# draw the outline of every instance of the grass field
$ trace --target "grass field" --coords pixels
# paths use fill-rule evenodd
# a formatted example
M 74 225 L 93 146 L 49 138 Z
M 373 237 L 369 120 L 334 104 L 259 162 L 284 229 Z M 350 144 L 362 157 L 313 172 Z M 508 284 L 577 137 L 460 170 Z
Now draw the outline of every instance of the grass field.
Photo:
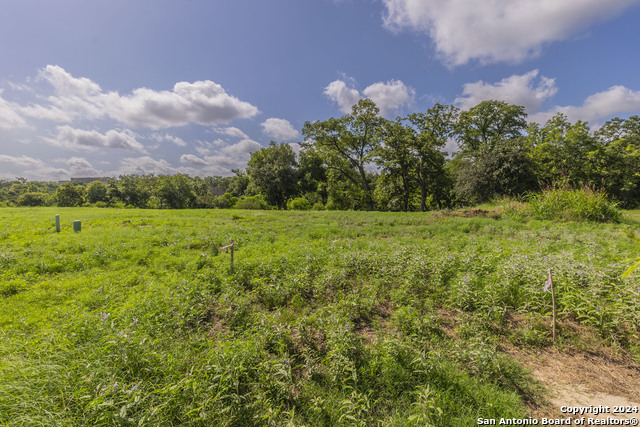
M 640 269 L 623 279 L 622 274 L 640 254 L 640 246 L 629 234 L 638 234 L 640 212 L 626 212 L 621 223 L 526 221 L 448 213 L 291 212 L 214 210 L 154 210 L 79 208 L 2 208 L 0 212 L 0 425 L 232 425 L 322 425 L 475 426 L 477 418 L 524 418 L 545 406 L 545 389 L 511 353 L 551 347 L 551 294 L 542 290 L 550 268 L 553 273 L 558 313 L 557 348 L 561 351 L 606 348 L 640 362 Z M 234 270 L 230 266 L 230 255 L 219 250 L 233 239 L 236 243 Z M 55 233 L 54 214 L 61 214 L 62 232 Z M 82 232 L 72 232 L 71 220 L 82 220 Z

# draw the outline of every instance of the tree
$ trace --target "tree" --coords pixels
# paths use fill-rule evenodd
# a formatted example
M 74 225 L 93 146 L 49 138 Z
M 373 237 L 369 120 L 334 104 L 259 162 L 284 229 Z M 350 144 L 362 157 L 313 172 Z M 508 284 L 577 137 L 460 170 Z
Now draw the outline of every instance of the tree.
M 384 188 L 379 190 L 377 194 L 387 200 L 387 207 L 395 211 L 393 199 L 399 196 L 401 200 L 401 209 L 405 212 L 409 210 L 409 202 L 416 183 L 416 153 L 413 149 L 416 145 L 417 136 L 414 129 L 403 124 L 399 117 L 396 121 L 383 120 L 381 128 L 381 142 L 376 151 L 376 162 L 382 169 L 381 183 Z
M 87 200 L 89 203 L 104 202 L 108 201 L 107 193 L 108 189 L 107 185 L 99 181 L 94 181 L 89 183 L 86 188 Z
M 527 127 L 526 114 L 523 106 L 518 106 L 495 100 L 484 101 L 467 111 L 460 113 L 455 130 L 461 148 L 465 151 L 475 152 L 483 147 L 490 150 L 502 141 L 522 136 Z
M 302 144 L 306 147 L 313 147 L 322 157 L 330 175 L 336 179 L 349 182 L 362 189 L 365 204 L 369 210 L 374 210 L 373 193 L 370 180 L 367 175 L 366 168 L 372 162 L 374 149 L 378 146 L 382 119 L 379 115 L 379 109 L 371 99 L 361 99 L 352 109 L 352 113 L 337 119 L 333 118 L 324 121 L 306 122 L 303 128 L 303 134 L 306 141 L 312 141 Z
M 298 177 L 296 157 L 290 145 L 282 143 L 278 144 L 272 141 L 269 146 L 261 149 L 252 154 L 247 166 L 247 173 L 251 181 L 259 190 L 269 204 L 276 206 L 280 209 L 287 209 L 287 200 L 296 194 Z
M 84 188 L 80 186 L 76 186 L 68 181 L 62 186 L 58 188 L 55 194 L 56 205 L 60 207 L 69 207 L 82 206 L 84 199 Z
M 49 197 L 46 193 L 38 192 L 27 192 L 20 195 L 17 200 L 17 206 L 28 206 L 32 207 L 41 206 L 45 206 Z
M 193 189 L 192 180 L 186 175 L 180 174 L 178 175 L 158 177 L 160 181 L 160 184 L 158 188 L 158 196 L 164 205 L 171 209 L 181 209 L 193 207 L 196 200 L 196 195 Z
M 506 195 L 520 195 L 537 187 L 534 164 L 531 158 L 530 141 L 522 137 L 527 127 L 524 107 L 493 100 L 484 101 L 467 111 L 461 113 L 455 126 L 455 134 L 462 149 L 456 156 L 453 167 L 456 173 L 456 193 L 472 203 L 484 202 L 494 197 Z
M 575 124 L 570 123 L 564 114 L 558 112 L 541 127 L 535 124 L 530 125 L 527 134 L 533 149 L 532 155 L 536 162 L 539 179 L 542 185 L 551 185 L 562 181 L 575 186 L 583 184 L 590 181 L 590 164 L 589 153 L 597 149 L 597 139 L 593 136 L 587 123 L 579 120 Z
M 141 208 L 147 208 L 150 200 L 153 194 L 153 187 L 152 182 L 154 179 L 153 175 L 138 176 L 136 175 L 124 175 L 119 177 L 117 184 L 118 196 L 125 204 Z
M 308 147 L 300 151 L 299 156 L 299 184 L 300 191 L 312 204 L 319 201 L 322 205 L 326 205 L 328 198 L 328 182 L 327 169 L 324 164 L 322 156 L 312 148 Z
M 481 203 L 500 196 L 517 196 L 537 189 L 538 185 L 535 173 L 535 165 L 530 153 L 530 148 L 525 137 L 502 141 L 494 145 L 492 150 L 484 149 L 476 150 L 474 157 L 460 157 L 456 180 L 456 192 L 464 199 L 474 203 Z
M 595 134 L 598 141 L 598 148 L 588 154 L 591 171 L 590 178 L 593 182 L 601 183 L 607 193 L 617 199 L 626 208 L 637 208 L 640 204 L 640 117 L 635 115 L 626 119 L 614 118 L 606 122 Z
M 441 149 L 453 134 L 459 113 L 458 109 L 451 105 L 447 106 L 437 103 L 425 113 L 416 113 L 409 116 L 409 121 L 419 132 L 418 137 L 411 140 L 412 147 L 415 151 L 417 159 L 417 177 L 420 188 L 421 197 L 420 208 L 421 212 L 427 210 L 426 202 L 428 194 L 433 194 L 438 207 L 442 207 L 444 200 L 449 198 L 450 181 L 445 171 L 445 156 Z

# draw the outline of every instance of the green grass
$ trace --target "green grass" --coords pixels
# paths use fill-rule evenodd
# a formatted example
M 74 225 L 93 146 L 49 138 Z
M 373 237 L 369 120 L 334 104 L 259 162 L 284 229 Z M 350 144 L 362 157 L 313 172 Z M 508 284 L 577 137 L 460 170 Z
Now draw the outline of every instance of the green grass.
M 638 232 L 639 212 L 626 213 L 621 224 L 563 223 L 487 218 L 458 218 L 435 213 L 295 212 L 212 210 L 169 211 L 122 209 L 2 208 L 0 226 L 0 424 L 13 425 L 396 425 L 467 426 L 481 418 L 526 417 L 531 404 L 541 401 L 540 388 L 522 366 L 502 350 L 506 347 L 550 347 L 550 295 L 541 291 L 549 268 L 554 272 L 559 318 L 581 322 L 600 336 L 600 344 L 631 352 L 639 361 L 640 287 L 637 272 L 621 277 L 640 250 L 640 245 L 628 234 Z M 560 322 L 558 347 L 589 346 Z M 229 255 L 218 250 L 235 239 L 235 269 L 230 268 Z M 56 234 L 53 217 L 60 213 L 64 230 Z M 82 220 L 82 233 L 72 233 L 71 220 Z

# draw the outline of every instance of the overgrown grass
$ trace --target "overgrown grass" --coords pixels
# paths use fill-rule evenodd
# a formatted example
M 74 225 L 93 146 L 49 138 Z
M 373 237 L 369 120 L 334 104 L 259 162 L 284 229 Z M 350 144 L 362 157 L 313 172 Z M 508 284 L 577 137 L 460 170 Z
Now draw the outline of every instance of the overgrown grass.
M 601 344 L 632 352 L 639 361 L 640 287 L 636 273 L 621 277 L 639 248 L 629 234 L 637 230 L 637 212 L 625 224 L 557 223 L 476 217 L 465 218 L 413 213 L 225 211 L 166 211 L 39 208 L 25 209 L 4 208 L 0 222 L 0 423 L 8 425 L 325 425 L 466 426 L 481 418 L 524 417 L 540 396 L 540 388 L 504 347 L 550 347 L 550 294 L 541 291 L 549 267 L 554 272 L 559 318 L 580 322 L 600 336 Z M 561 322 L 558 333 L 560 348 L 587 345 Z M 236 243 L 234 270 L 230 269 L 229 254 L 218 251 L 233 238 Z M 53 215 L 60 212 L 64 226 L 61 233 L 54 232 Z M 82 233 L 72 233 L 71 219 L 82 219 Z
M 604 192 L 594 190 L 588 187 L 578 189 L 553 188 L 531 195 L 526 205 L 510 203 L 506 214 L 515 217 L 524 215 L 541 220 L 578 221 L 611 222 L 620 222 L 622 215 L 615 202 L 610 201 Z

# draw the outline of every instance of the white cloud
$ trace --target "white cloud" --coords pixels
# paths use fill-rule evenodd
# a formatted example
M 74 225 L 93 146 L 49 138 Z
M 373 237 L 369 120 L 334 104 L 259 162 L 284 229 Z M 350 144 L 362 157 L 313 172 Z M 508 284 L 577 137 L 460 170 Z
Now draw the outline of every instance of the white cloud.
M 187 142 L 180 138 L 175 136 L 170 135 L 166 133 L 164 135 L 162 134 L 155 133 L 151 135 L 152 139 L 158 142 L 162 142 L 167 141 L 171 142 L 178 146 L 183 147 L 188 146 Z
M 596 22 L 612 17 L 631 5 L 636 4 L 638 0 L 618 0 L 612 3 L 599 0 L 488 0 L 484 1 L 470 0 L 383 0 L 386 7 L 385 26 L 392 31 L 408 29 L 428 34 L 433 41 L 437 50 L 449 65 L 460 65 L 476 59 L 484 63 L 507 61 L 518 62 L 537 54 L 544 45 L 554 41 L 566 39 Z
M 40 70 L 39 77 L 49 82 L 54 88 L 57 95 L 62 96 L 73 96 L 86 97 L 94 95 L 99 95 L 102 91 L 99 85 L 86 78 L 75 78 L 61 67 L 52 65 L 47 65 L 44 69 Z
M 99 85 L 86 78 L 76 78 L 60 67 L 49 65 L 40 72 L 39 77 L 52 85 L 55 94 L 46 98 L 46 105 L 37 104 L 23 107 L 24 114 L 35 118 L 52 120 L 60 122 L 70 122 L 77 118 L 94 119 L 108 117 L 128 126 L 158 129 L 197 123 L 203 125 L 220 125 L 241 118 L 250 118 L 258 114 L 258 108 L 226 93 L 222 86 L 211 81 L 181 82 L 176 83 L 171 91 L 157 91 L 147 88 L 138 88 L 128 95 L 121 95 L 116 92 L 103 92 Z
M 383 82 L 377 82 L 367 87 L 363 91 L 363 95 L 368 98 L 374 101 L 380 110 L 380 114 L 385 117 L 400 110 L 403 106 L 407 106 L 413 103 L 415 95 L 415 90 L 406 86 L 401 80 L 391 80 L 385 83 Z M 337 103 L 341 112 L 350 113 L 353 107 L 363 96 L 355 88 L 349 87 L 345 81 L 341 80 L 336 80 L 328 85 L 323 92 L 332 100 Z
M 183 154 L 180 158 L 181 163 L 187 163 L 200 166 L 205 166 L 209 164 L 208 162 L 203 159 L 191 154 Z
M 594 125 L 613 116 L 626 113 L 637 113 L 640 109 L 640 91 L 635 91 L 623 86 L 613 86 L 604 91 L 588 96 L 581 105 L 557 106 L 542 110 L 542 106 L 545 101 L 550 101 L 558 91 L 554 79 L 543 76 L 538 77 L 538 70 L 533 70 L 522 75 L 513 75 L 495 83 L 488 83 L 481 81 L 465 84 L 463 88 L 463 94 L 455 99 L 455 104 L 463 109 L 468 109 L 486 100 L 500 100 L 511 104 L 524 106 L 527 113 L 529 121 L 544 123 L 557 113 L 564 113 L 571 122 L 579 120 L 587 121 Z
M 80 157 L 72 157 L 66 160 L 66 164 L 70 167 L 70 172 L 71 176 L 77 177 L 86 176 L 100 176 L 102 173 L 93 167 L 91 163 L 87 159 Z
M 298 155 L 299 155 L 302 148 L 300 144 L 301 143 L 289 143 L 289 145 L 292 149 L 295 154 Z
M 640 91 L 634 91 L 623 86 L 614 86 L 604 91 L 588 96 L 581 106 L 557 106 L 546 112 L 541 112 L 530 116 L 530 120 L 543 123 L 550 119 L 555 113 L 564 113 L 570 121 L 574 122 L 578 120 L 588 121 L 593 124 L 619 114 L 626 113 L 637 113 L 640 109 Z
M 0 154 L 0 162 L 3 166 L 0 176 L 5 179 L 9 179 L 18 176 L 22 176 L 29 179 L 43 180 L 64 179 L 69 177 L 69 171 L 61 168 L 53 168 L 41 160 L 24 155 L 18 157 L 14 156 Z M 9 171 L 13 168 L 19 172 L 13 173 Z
M 122 160 L 120 168 L 114 175 L 137 174 L 141 175 L 153 173 L 154 174 L 167 174 L 190 173 L 186 171 L 193 171 L 193 169 L 175 168 L 170 163 L 163 159 L 157 160 L 147 156 L 143 156 L 135 158 L 129 157 Z
M 244 139 L 233 144 L 229 144 L 221 140 L 216 140 L 212 142 L 207 142 L 199 141 L 200 146 L 195 149 L 202 157 L 197 156 L 193 154 L 184 154 L 180 156 L 180 163 L 187 164 L 197 169 L 197 174 L 217 175 L 228 176 L 233 174 L 232 170 L 245 168 L 253 152 L 263 148 L 258 142 L 248 139 Z
M 235 127 L 228 127 L 224 128 L 219 128 L 215 129 L 216 132 L 222 134 L 236 138 L 241 139 L 249 139 L 249 136 L 248 136 L 241 130 Z
M 262 148 L 262 145 L 255 141 L 248 139 L 246 139 L 239 142 L 222 148 L 220 151 L 233 157 L 238 158 L 245 158 L 248 160 L 250 154 Z
M 145 88 L 135 89 L 131 95 L 122 97 L 108 97 L 106 104 L 111 117 L 132 127 L 148 127 L 154 129 L 185 125 L 189 123 L 197 123 L 203 125 L 211 125 L 227 123 L 237 118 L 250 118 L 258 114 L 258 109 L 252 105 L 227 94 L 221 86 L 211 81 L 199 81 L 192 83 L 182 82 L 176 83 L 172 92 L 166 91 L 156 91 Z
M 537 112 L 544 101 L 553 97 L 558 90 L 553 79 L 541 76 L 539 81 L 536 85 L 536 79 L 538 75 L 538 70 L 534 70 L 522 75 L 513 75 L 503 79 L 499 82 L 494 84 L 488 83 L 481 81 L 464 84 L 463 93 L 461 97 L 456 98 L 454 103 L 462 109 L 468 109 L 486 100 L 500 100 L 512 104 L 524 106 L 527 112 L 530 114 Z
M 16 112 L 20 108 L 14 103 L 8 102 L 2 98 L 2 90 L 0 90 L 0 130 L 6 130 L 18 128 L 26 126 L 26 123 L 22 117 Z
M 337 103 L 340 111 L 347 114 L 351 112 L 351 108 L 362 98 L 359 93 L 358 90 L 347 86 L 345 82 L 341 80 L 337 80 L 330 83 L 324 90 L 324 94 L 329 97 L 332 101 Z
M 94 150 L 100 148 L 114 148 L 137 152 L 145 152 L 143 145 L 138 142 L 134 133 L 128 130 L 121 131 L 109 130 L 104 135 L 94 130 L 90 131 L 73 128 L 65 125 L 57 127 L 58 134 L 53 138 L 44 138 L 45 141 L 53 145 L 73 149 Z
M 299 133 L 292 125 L 288 120 L 277 118 L 270 118 L 262 123 L 263 132 L 268 136 L 275 139 L 282 141 L 287 141 L 295 139 L 299 137 Z
M 386 83 L 380 82 L 375 83 L 365 88 L 363 92 L 366 97 L 374 101 L 380 110 L 380 115 L 387 117 L 389 114 L 397 112 L 404 106 L 412 104 L 415 96 L 415 92 L 412 88 L 408 88 L 404 83 L 398 80 L 391 80 Z

